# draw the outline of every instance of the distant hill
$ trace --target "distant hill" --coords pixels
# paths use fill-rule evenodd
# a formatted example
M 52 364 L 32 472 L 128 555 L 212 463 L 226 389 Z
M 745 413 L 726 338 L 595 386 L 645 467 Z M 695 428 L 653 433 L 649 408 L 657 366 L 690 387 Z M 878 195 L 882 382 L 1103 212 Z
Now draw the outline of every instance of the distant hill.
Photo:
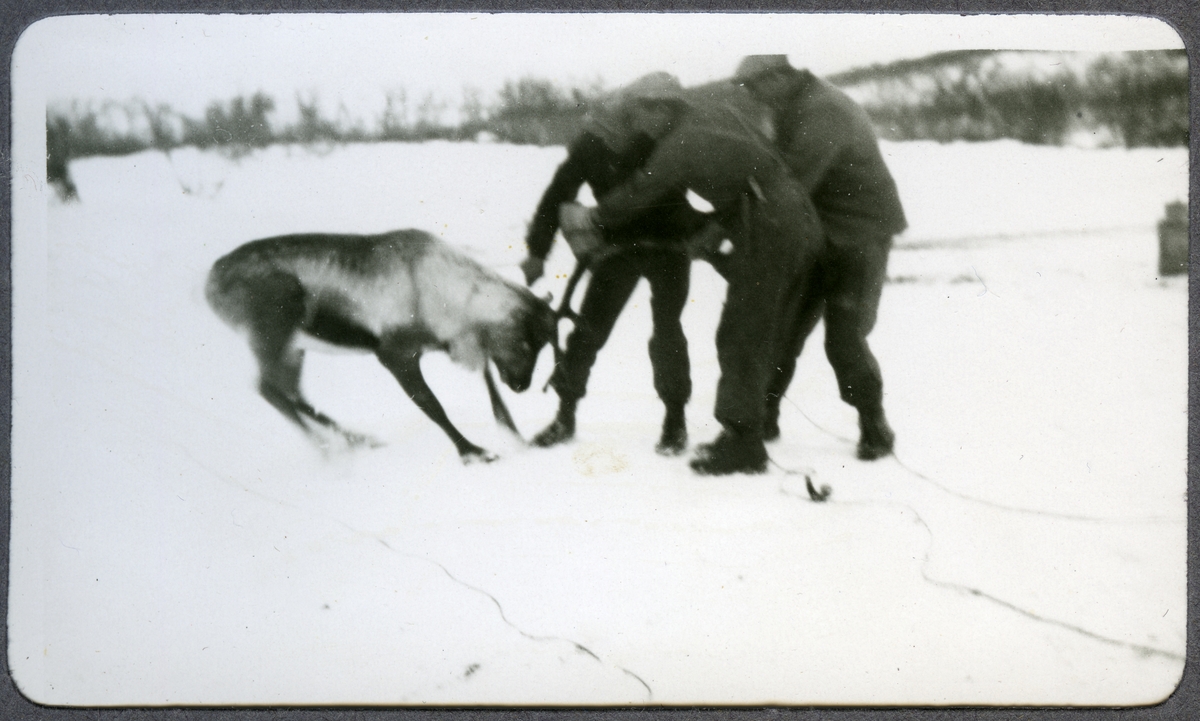
M 1140 51 L 1105 53 L 969 50 L 940 53 L 921 58 L 859 68 L 827 77 L 867 109 L 883 137 L 896 140 L 931 139 L 942 141 L 1012 138 L 1026 142 L 1044 144 L 1152 146 L 1187 145 L 1188 133 L 1188 64 L 1185 50 Z

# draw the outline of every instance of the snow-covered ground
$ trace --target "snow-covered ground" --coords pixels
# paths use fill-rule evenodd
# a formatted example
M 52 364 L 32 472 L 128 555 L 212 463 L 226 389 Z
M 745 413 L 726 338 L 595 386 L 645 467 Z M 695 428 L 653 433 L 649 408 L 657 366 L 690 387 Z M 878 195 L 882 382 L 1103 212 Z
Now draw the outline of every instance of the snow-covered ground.
M 491 465 L 462 466 L 450 444 L 370 356 L 309 354 L 303 382 L 311 401 L 344 424 L 387 441 L 383 448 L 322 454 L 254 392 L 254 364 L 244 341 L 205 307 L 202 280 L 214 259 L 252 238 L 298 231 L 372 232 L 411 226 L 434 231 L 516 280 L 525 223 L 564 150 L 481 144 L 366 145 L 320 149 L 276 147 L 236 160 L 190 150 L 78 161 L 72 167 L 82 201 L 65 205 L 46 195 L 45 230 L 15 237 L 14 426 L 9 654 L 14 679 L 29 698 L 49 704 L 332 703 L 474 704 L 835 703 L 908 704 L 1149 704 L 1170 694 L 1184 669 L 1187 279 L 1156 277 L 1156 224 L 1167 202 L 1186 199 L 1187 151 L 1038 148 L 1005 143 L 884 145 L 912 222 L 893 253 L 873 346 L 885 372 L 887 410 L 898 435 L 897 456 L 869 464 L 855 460 L 856 416 L 838 397 L 817 329 L 790 390 L 768 475 L 703 478 L 652 451 L 661 415 L 644 346 L 650 332 L 647 290 L 640 287 L 596 366 L 574 443 L 548 450 L 526 448 L 494 428 L 482 381 L 437 355 L 426 356 L 425 373 L 461 430 L 503 457 Z M 712 340 L 724 284 L 706 265 L 695 264 L 686 322 L 696 391 L 688 412 L 693 442 L 712 438 L 716 359 Z M 529 393 L 505 397 L 527 437 L 553 416 L 555 396 L 539 392 L 552 366 L 547 350 Z M 574 261 L 561 242 L 537 291 L 560 291 Z M 834 489 L 827 504 L 809 501 L 804 476 Z

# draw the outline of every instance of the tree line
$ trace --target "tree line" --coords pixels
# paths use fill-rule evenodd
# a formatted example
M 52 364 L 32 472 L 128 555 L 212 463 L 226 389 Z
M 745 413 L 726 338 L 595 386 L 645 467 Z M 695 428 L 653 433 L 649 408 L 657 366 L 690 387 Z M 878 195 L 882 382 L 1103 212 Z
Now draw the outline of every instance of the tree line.
M 237 155 L 274 144 L 291 143 L 451 140 L 476 140 L 484 133 L 501 142 L 548 145 L 565 143 L 578 127 L 589 101 L 603 89 L 598 85 L 585 89 L 564 89 L 549 80 L 526 78 L 506 83 L 491 106 L 485 106 L 478 90 L 467 88 L 454 121 L 444 119 L 450 104 L 429 94 L 414 104 L 403 90 L 388 92 L 382 112 L 374 119 L 350 118 L 342 107 L 334 118 L 327 116 L 314 95 L 296 95 L 295 121 L 281 124 L 273 120 L 277 106 L 275 99 L 262 93 L 209 103 L 202 117 L 190 117 L 177 112 L 165 104 L 151 105 L 141 100 L 50 106 L 47 111 L 48 154 L 68 158 L 98 155 L 120 155 L 151 149 L 166 151 L 178 147 L 219 148 Z
M 1135 146 L 1188 144 L 1188 82 L 1186 53 L 1181 50 L 1102 54 L 1084 65 L 1067 63 L 1051 73 L 1001 61 L 1003 53 L 992 51 L 960 51 L 858 69 L 828 77 L 862 103 L 883 137 L 895 140 L 975 141 L 1011 138 L 1030 143 L 1062 144 L 1076 131 L 1104 132 L 1101 144 Z M 450 104 L 429 94 L 414 104 L 403 90 L 388 93 L 383 111 L 373 119 L 350 118 L 343 108 L 334 118 L 327 117 L 315 96 L 297 95 L 295 121 L 275 123 L 276 100 L 262 93 L 209 104 L 202 117 L 187 117 L 162 104 L 152 106 L 142 100 L 53 106 L 47 110 L 47 143 L 50 179 L 65 173 L 66 163 L 74 157 L 126 154 L 151 149 L 166 151 L 179 147 L 217 148 L 236 156 L 274 144 L 293 143 L 495 139 L 500 142 L 545 145 L 565 144 L 577 131 L 589 103 L 605 90 L 599 82 L 585 88 L 564 88 L 546 79 L 528 77 L 506 83 L 491 103 L 485 103 L 479 90 L 466 89 L 452 120 L 446 119 Z

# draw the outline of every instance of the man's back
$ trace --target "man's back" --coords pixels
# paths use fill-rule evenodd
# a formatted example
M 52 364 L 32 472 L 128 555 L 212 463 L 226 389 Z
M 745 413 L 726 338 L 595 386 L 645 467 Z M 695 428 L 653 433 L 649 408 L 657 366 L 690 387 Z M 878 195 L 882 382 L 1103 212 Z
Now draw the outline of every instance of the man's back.
M 689 93 L 686 111 L 669 134 L 661 141 L 641 172 L 634 174 L 634 181 L 602 197 L 600 216 L 604 222 L 622 224 L 675 194 L 691 189 L 715 207 L 718 217 L 736 211 L 742 196 L 751 190 L 751 178 L 765 184 L 777 182 L 787 176 L 788 172 L 782 157 L 765 134 L 759 117 L 738 102 L 731 102 L 724 93 Z
M 895 183 L 885 163 L 869 118 L 862 108 L 838 88 L 806 71 L 797 71 L 802 80 L 801 86 L 784 109 L 776 115 L 776 141 L 794 174 L 809 190 L 823 222 L 829 229 L 868 229 L 888 234 L 900 233 L 907 225 Z

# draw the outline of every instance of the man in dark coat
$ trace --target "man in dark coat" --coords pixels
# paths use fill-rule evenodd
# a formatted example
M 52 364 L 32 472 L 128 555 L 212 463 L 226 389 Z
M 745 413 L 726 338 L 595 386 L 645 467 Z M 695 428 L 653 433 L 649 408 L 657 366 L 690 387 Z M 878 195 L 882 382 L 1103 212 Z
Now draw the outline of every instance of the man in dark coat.
M 683 189 L 665 194 L 654 207 L 629 224 L 611 233 L 608 241 L 629 248 L 598 259 L 590 267 L 591 277 L 582 302 L 576 326 L 568 338 L 562 362 L 556 368 L 550 380 L 561 400 L 555 420 L 532 440 L 535 445 L 552 446 L 574 437 L 577 404 L 585 394 L 590 372 L 620 313 L 643 276 L 650 283 L 653 332 L 649 344 L 654 386 L 666 409 L 657 451 L 665 455 L 677 455 L 687 447 L 685 407 L 692 393 L 688 349 L 680 320 L 688 296 L 690 260 L 682 248 L 682 241 L 705 224 L 705 216 L 689 206 Z M 664 72 L 642 78 L 605 99 L 590 112 L 581 134 L 570 143 L 566 160 L 559 167 L 539 203 L 527 235 L 528 256 L 521 266 L 530 285 L 544 273 L 544 262 L 559 227 L 559 205 L 575 200 L 582 185 L 587 182 L 596 198 L 609 191 L 642 166 L 653 150 L 654 140 L 629 128 L 625 114 L 626 104 L 637 98 L 652 97 L 666 91 L 678 93 L 678 81 Z
M 796 360 L 820 316 L 825 316 L 825 352 L 836 374 L 842 399 L 859 410 L 860 435 L 857 456 L 867 461 L 891 454 L 895 438 L 883 411 L 881 370 L 867 343 L 867 336 L 874 327 L 893 236 L 906 228 L 906 221 L 895 184 L 881 154 L 877 139 L 866 112 L 839 89 L 806 71 L 792 68 L 784 55 L 758 55 L 745 57 L 733 78 L 773 111 L 775 141 L 792 173 L 812 197 L 827 237 L 810 292 L 796 299 L 785 334 L 783 354 L 777 361 L 767 397 L 767 438 L 778 437 L 779 404 L 793 376 Z
M 647 209 L 690 189 L 712 205 L 715 217 L 728 232 L 733 251 L 714 261 L 729 283 L 716 338 L 720 373 L 714 416 L 723 426 L 716 440 L 700 447 L 690 466 L 701 474 L 756 473 L 765 471 L 768 458 L 763 441 L 765 407 L 763 400 L 773 369 L 771 361 L 780 355 L 778 324 L 786 299 L 803 295 L 803 286 L 820 249 L 822 234 L 813 204 L 761 131 L 756 118 L 731 96 L 745 93 L 727 82 L 722 90 L 710 86 L 672 98 L 643 99 L 633 104 L 631 118 L 635 128 L 657 140 L 654 152 L 628 182 L 600 196 L 591 221 L 610 234 L 637 222 Z

